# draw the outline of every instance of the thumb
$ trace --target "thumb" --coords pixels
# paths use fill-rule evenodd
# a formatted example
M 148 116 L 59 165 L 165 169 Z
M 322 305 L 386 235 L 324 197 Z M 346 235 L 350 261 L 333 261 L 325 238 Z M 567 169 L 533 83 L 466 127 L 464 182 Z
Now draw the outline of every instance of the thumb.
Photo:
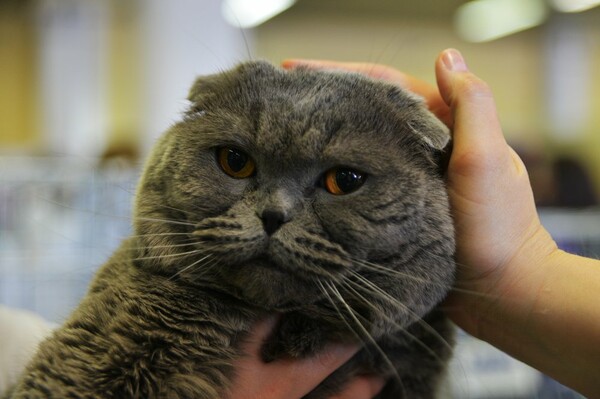
M 506 160 L 507 151 L 503 151 L 507 146 L 498 117 L 495 102 L 490 87 L 482 80 L 470 72 L 462 55 L 456 49 L 447 49 L 440 54 L 436 62 L 436 77 L 440 93 L 444 101 L 450 108 L 454 119 L 453 136 L 453 157 L 455 161 L 465 157 L 466 164 L 462 165 L 469 170 L 463 170 L 468 174 L 476 172 L 469 167 L 479 169 L 501 164 Z

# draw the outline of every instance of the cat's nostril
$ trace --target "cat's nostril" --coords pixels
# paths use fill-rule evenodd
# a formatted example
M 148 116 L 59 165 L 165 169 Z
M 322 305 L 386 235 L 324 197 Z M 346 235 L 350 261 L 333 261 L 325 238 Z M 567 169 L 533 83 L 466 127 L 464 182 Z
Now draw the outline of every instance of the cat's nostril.
M 267 210 L 262 213 L 261 218 L 263 222 L 264 230 L 269 236 L 276 232 L 280 227 L 283 224 L 287 221 L 285 216 L 283 212 Z

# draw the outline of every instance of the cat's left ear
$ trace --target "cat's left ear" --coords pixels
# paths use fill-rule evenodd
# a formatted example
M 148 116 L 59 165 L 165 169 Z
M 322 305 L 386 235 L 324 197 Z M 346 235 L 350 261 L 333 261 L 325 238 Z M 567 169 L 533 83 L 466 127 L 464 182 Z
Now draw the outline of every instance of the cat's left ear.
M 187 99 L 193 104 L 198 105 L 206 103 L 218 90 L 219 85 L 222 78 L 221 74 L 214 74 L 212 75 L 207 75 L 198 77 L 194 82 L 188 93 Z
M 191 103 L 199 105 L 210 104 L 212 99 L 216 96 L 220 96 L 224 93 L 231 87 L 235 85 L 241 80 L 253 81 L 254 80 L 259 80 L 265 76 L 271 76 L 278 70 L 271 64 L 265 61 L 250 61 L 241 63 L 235 67 L 226 71 L 210 75 L 201 76 L 196 79 L 189 92 L 187 98 Z
M 442 122 L 421 103 L 418 105 L 419 109 L 413 114 L 413 118 L 407 120 L 405 125 L 425 144 L 424 146 L 432 150 L 433 159 L 439 175 L 442 176 L 446 173 L 449 163 L 450 157 L 452 150 L 452 142 L 449 128 Z
M 418 111 L 415 116 L 406 121 L 407 127 L 421 139 L 426 144 L 430 147 L 436 150 L 441 151 L 445 149 L 450 141 L 451 137 L 449 128 L 432 113 L 426 109 L 423 108 Z
M 387 97 L 401 112 L 400 118 L 405 121 L 406 127 L 421 139 L 430 148 L 440 151 L 444 150 L 450 141 L 450 131 L 446 125 L 442 122 L 431 112 L 426 107 L 424 98 L 414 93 L 408 91 L 397 86 L 393 86 L 388 88 Z

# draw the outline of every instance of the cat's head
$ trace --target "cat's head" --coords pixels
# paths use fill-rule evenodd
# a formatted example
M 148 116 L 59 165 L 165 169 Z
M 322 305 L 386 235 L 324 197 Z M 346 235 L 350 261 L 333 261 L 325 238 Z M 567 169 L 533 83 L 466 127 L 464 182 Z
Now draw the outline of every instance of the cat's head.
M 191 106 L 185 117 L 163 136 L 149 159 L 137 195 L 135 228 L 147 267 L 174 278 L 210 284 L 247 301 L 268 308 L 285 309 L 308 305 L 335 293 L 330 287 L 364 296 L 369 282 L 421 314 L 442 298 L 452 282 L 453 233 L 444 186 L 435 163 L 436 155 L 449 141 L 448 129 L 424 108 L 421 100 L 394 86 L 354 74 L 303 69 L 285 71 L 263 62 L 250 62 L 226 72 L 197 79 L 189 96 Z

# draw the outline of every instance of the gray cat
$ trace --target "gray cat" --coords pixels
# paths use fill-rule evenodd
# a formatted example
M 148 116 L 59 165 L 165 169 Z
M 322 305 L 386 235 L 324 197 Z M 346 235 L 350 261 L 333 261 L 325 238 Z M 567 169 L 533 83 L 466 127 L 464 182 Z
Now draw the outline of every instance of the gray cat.
M 279 323 L 261 352 L 265 362 L 284 357 L 300 358 L 317 353 L 328 341 L 364 342 L 364 349 L 307 396 L 321 399 L 341 389 L 352 375 L 375 372 L 390 378 L 380 398 L 433 398 L 451 352 L 452 328 L 436 306 L 451 288 L 455 266 L 453 228 L 437 158 L 450 139 L 447 128 L 423 107 L 422 101 L 396 87 L 355 74 L 302 69 L 285 71 L 263 62 L 249 62 L 224 73 L 198 78 L 189 95 L 191 106 L 183 118 L 160 139 L 148 161 L 136 195 L 134 233 L 98 272 L 85 298 L 65 324 L 43 343 L 12 394 L 14 398 L 219 398 L 232 378 L 232 361 L 240 355 L 239 346 L 257 319 L 280 313 Z

